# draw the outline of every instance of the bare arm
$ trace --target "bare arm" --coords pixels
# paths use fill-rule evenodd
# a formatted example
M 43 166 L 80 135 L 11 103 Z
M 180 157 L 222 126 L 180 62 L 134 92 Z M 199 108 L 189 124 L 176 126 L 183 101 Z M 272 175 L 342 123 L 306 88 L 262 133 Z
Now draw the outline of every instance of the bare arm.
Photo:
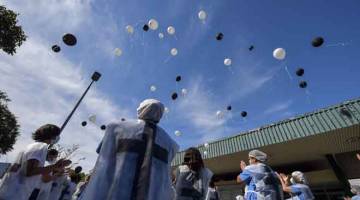
M 26 166 L 27 166 L 26 171 L 26 176 L 32 176 L 42 174 L 48 174 L 54 170 L 55 169 L 64 167 L 64 160 L 60 160 L 53 165 L 49 165 L 45 167 L 39 167 L 39 161 L 35 159 L 31 159 L 27 161 Z
M 287 185 L 286 181 L 284 179 L 281 175 L 277 174 L 279 179 L 280 179 L 280 180 L 282 187 L 283 191 L 289 193 L 291 193 L 291 187 Z

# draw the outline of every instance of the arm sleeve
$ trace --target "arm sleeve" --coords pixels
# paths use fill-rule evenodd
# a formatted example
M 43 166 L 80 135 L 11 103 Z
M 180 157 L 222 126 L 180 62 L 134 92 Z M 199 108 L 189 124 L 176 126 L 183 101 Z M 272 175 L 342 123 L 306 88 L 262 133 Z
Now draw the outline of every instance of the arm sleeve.
M 240 179 L 245 182 L 248 183 L 250 182 L 251 178 L 251 173 L 247 170 L 246 169 L 241 173 L 239 175 Z
M 41 145 L 43 146 L 38 147 L 32 151 L 29 152 L 26 157 L 27 160 L 31 160 L 32 159 L 37 160 L 41 163 L 45 161 L 47 153 L 47 146 L 45 145 Z

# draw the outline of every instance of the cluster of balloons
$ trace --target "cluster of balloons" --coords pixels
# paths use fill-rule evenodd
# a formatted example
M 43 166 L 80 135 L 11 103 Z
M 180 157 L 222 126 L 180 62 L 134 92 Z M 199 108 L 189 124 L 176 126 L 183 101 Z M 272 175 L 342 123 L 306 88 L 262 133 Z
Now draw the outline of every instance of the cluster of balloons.
M 76 37 L 72 34 L 70 33 L 66 33 L 62 38 L 63 41 L 66 45 L 71 46 L 75 46 L 77 42 L 77 41 Z M 56 44 L 52 46 L 52 50 L 56 53 L 60 52 L 61 51 L 61 47 L 58 45 Z
M 97 119 L 96 115 L 90 115 L 88 119 L 92 124 L 96 125 L 97 121 L 96 123 Z M 87 125 L 87 121 L 84 121 L 80 124 L 84 127 Z M 101 125 L 100 128 L 102 130 L 106 130 L 106 125 Z

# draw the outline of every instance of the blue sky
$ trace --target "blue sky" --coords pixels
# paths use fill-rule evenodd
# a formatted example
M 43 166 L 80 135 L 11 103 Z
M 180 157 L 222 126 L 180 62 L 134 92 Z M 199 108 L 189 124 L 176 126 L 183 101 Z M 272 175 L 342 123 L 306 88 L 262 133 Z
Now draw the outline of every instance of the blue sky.
M 14 151 L 0 159 L 8 161 L 26 144 L 30 142 L 30 133 L 43 123 L 55 123 L 60 125 L 86 86 L 94 70 L 101 72 L 103 76 L 86 98 L 64 132 L 61 143 L 65 145 L 80 144 L 79 156 L 89 157 L 82 164 L 90 170 L 96 158 L 94 151 L 103 134 L 94 124 L 84 128 L 79 124 L 91 114 L 97 114 L 99 126 L 121 118 L 134 118 L 138 104 L 145 98 L 158 98 L 171 110 L 160 123 L 180 145 L 182 149 L 228 136 L 350 99 L 359 97 L 360 77 L 360 47 L 359 0 L 342 1 L 308 0 L 304 1 L 274 0 L 269 1 L 211 0 L 189 1 L 180 0 L 162 1 L 158 0 L 146 1 L 133 0 L 121 1 L 70 0 L 39 0 L 36 4 L 24 0 L 0 1 L 0 3 L 20 13 L 19 23 L 23 25 L 28 39 L 15 56 L 9 56 L 0 51 L 0 89 L 6 91 L 13 101 L 9 106 L 18 115 L 22 130 Z M 79 43 L 74 47 L 67 47 L 61 41 L 62 35 L 67 32 L 75 34 Z M 141 28 L 151 17 L 159 21 L 159 30 L 144 32 Z M 287 55 L 283 62 L 272 58 L 272 51 L 279 47 L 285 48 Z M 325 42 L 321 48 L 311 47 L 311 40 L 317 36 L 324 36 Z M 187 88 L 188 94 L 173 101 L 170 97 L 173 92 L 181 93 L 181 88 Z M 53 44 L 59 44 L 62 48 L 61 54 L 50 52 Z M 208 17 L 203 23 L 197 16 L 200 10 L 206 11 Z M 298 67 L 305 68 L 305 75 L 301 78 L 296 77 L 295 72 Z M 307 92 L 297 86 L 300 80 L 306 80 L 308 84 Z M 133 25 L 136 31 L 131 36 L 124 30 L 127 25 Z M 176 29 L 175 36 L 167 35 L 166 28 L 171 25 Z M 113 52 L 115 48 L 121 48 L 124 54 L 117 58 Z M 219 31 L 225 35 L 223 41 L 216 41 L 215 36 Z M 222 63 L 227 56 L 233 60 L 229 68 Z M 177 48 L 179 53 L 174 58 L 170 54 L 170 48 Z M 217 110 L 224 111 L 224 118 L 216 118 Z M 249 113 L 245 120 L 239 114 L 244 110 Z M 149 92 L 150 85 L 157 86 L 157 92 Z M 184 133 L 181 137 L 174 136 L 175 129 Z M 284 68 L 286 64 L 293 79 L 289 78 Z M 182 82 L 174 82 L 177 75 L 182 75 Z M 164 39 L 159 39 L 158 32 L 165 33 Z M 232 112 L 225 112 L 228 105 L 232 106 Z M 247 51 L 250 45 L 255 45 L 254 51 Z M 345 46 L 337 45 L 345 42 Z

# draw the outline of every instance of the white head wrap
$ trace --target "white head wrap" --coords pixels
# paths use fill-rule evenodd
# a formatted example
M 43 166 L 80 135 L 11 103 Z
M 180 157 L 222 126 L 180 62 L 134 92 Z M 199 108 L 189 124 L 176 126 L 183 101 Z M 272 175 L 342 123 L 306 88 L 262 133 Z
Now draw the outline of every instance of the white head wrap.
M 267 154 L 266 154 L 263 152 L 255 149 L 255 150 L 250 151 L 249 153 L 249 157 L 252 157 L 256 159 L 261 162 L 265 162 L 267 159 Z
M 298 171 L 294 171 L 293 173 L 292 171 L 291 177 L 292 175 L 292 179 L 296 179 L 295 183 L 296 182 L 299 182 L 300 180 L 300 183 L 307 184 L 307 182 L 305 176 L 302 172 Z M 293 182 L 295 181 L 290 181 Z
M 138 118 L 147 121 L 151 121 L 157 123 L 159 122 L 163 114 L 164 110 L 164 106 L 160 101 L 153 99 L 147 99 L 140 103 L 140 104 L 138 108 L 137 107 L 137 112 Z
M 351 188 L 351 192 L 358 195 L 360 194 L 360 185 L 352 185 Z

